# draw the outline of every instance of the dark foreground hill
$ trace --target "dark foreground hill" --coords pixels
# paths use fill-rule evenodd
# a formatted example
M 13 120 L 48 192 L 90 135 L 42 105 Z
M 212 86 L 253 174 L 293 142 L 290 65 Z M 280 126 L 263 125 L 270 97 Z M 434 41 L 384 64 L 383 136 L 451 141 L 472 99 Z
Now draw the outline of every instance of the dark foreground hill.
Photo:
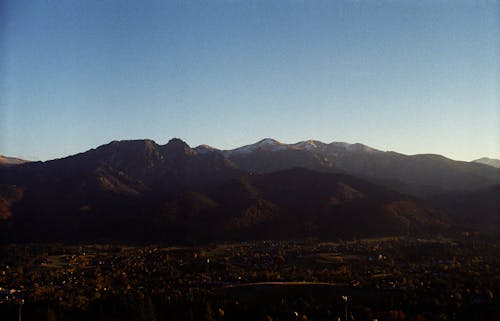
M 213 199 L 226 206 L 223 212 L 229 214 L 228 219 L 221 222 L 228 233 L 234 237 L 250 238 L 255 235 L 265 238 L 286 238 L 312 236 L 328 239 L 347 238 L 359 236 L 399 235 L 444 229 L 449 226 L 446 218 L 439 212 L 427 207 L 414 199 L 348 175 L 323 173 L 297 168 L 267 174 L 251 175 L 223 187 L 213 193 Z
M 472 230 L 476 230 L 492 233 L 500 236 L 500 185 L 489 188 L 470 192 L 452 192 L 437 196 L 432 199 L 433 206 L 440 208 L 446 208 L 455 221 L 457 225 L 465 227 Z
M 20 165 L 0 171 L 0 181 L 5 191 L 0 200 L 0 205 L 4 208 L 2 216 L 9 219 L 2 225 L 7 226 L 11 238 L 18 240 L 30 239 L 35 240 L 103 237 L 119 235 L 124 239 L 137 237 L 128 234 L 147 227 L 147 218 L 156 201 L 192 190 L 202 190 L 236 176 L 241 175 L 241 171 L 219 153 L 197 153 L 181 140 L 173 139 L 168 144 L 159 145 L 149 140 L 144 140 L 113 142 L 77 155 L 46 162 L 37 162 Z
M 160 146 L 151 140 L 117 141 L 80 154 L 52 161 L 27 163 L 0 170 L 0 231 L 3 241 L 158 241 L 175 242 L 312 237 L 328 239 L 444 232 L 469 222 L 456 208 L 472 208 L 481 195 L 490 200 L 494 194 L 477 192 L 479 196 L 461 198 L 467 204 L 459 204 L 450 196 L 439 198 L 433 205 L 382 186 L 345 174 L 298 168 L 256 173 L 240 169 L 231 155 L 206 147 L 191 148 L 178 138 Z M 479 220 L 482 224 L 490 219 L 487 215 Z M 481 168 L 485 165 L 475 164 Z

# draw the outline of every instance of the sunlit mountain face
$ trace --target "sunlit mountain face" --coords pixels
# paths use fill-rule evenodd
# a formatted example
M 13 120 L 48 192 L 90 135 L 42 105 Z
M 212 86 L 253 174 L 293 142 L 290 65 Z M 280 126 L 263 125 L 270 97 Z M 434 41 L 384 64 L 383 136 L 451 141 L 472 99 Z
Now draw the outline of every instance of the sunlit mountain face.
M 22 159 L 11 157 L 4 156 L 0 155 L 0 167 L 6 167 L 10 166 L 17 165 L 29 162 L 29 161 Z

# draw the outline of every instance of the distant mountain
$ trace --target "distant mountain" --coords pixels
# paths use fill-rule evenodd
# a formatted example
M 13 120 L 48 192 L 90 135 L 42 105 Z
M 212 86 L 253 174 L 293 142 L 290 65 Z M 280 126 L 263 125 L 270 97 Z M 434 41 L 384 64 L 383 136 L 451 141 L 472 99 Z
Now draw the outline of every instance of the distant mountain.
M 481 164 L 454 161 L 437 155 L 422 155 L 408 156 L 392 152 L 383 152 L 361 144 L 333 143 L 327 144 L 313 140 L 287 145 L 271 139 L 225 152 L 203 144 L 193 149 L 180 139 L 172 139 L 163 146 L 149 140 L 115 141 L 76 155 L 45 162 L 33 162 L 0 168 L 0 239 L 12 241 L 160 241 L 177 242 L 240 239 L 287 238 L 312 236 L 330 239 L 372 236 L 430 233 L 459 228 L 461 224 L 480 227 L 489 221 L 496 222 L 496 212 L 484 207 L 495 195 L 500 170 Z M 415 194 L 435 195 L 426 201 L 399 192 L 408 190 Z
M 239 155 L 246 155 L 258 151 L 268 151 L 272 152 L 284 150 L 288 149 L 288 145 L 279 142 L 275 140 L 270 138 L 266 138 L 254 144 L 248 145 L 231 150 L 228 150 L 221 152 L 227 157 Z
M 480 164 L 452 160 L 439 155 L 425 154 L 410 156 L 393 152 L 385 152 L 360 144 L 352 144 L 337 142 L 327 144 L 319 141 L 310 140 L 293 144 L 283 144 L 271 139 L 265 139 L 254 144 L 231 150 L 219 151 L 243 170 L 262 173 L 299 167 L 328 172 L 345 173 L 361 177 L 376 183 L 389 186 L 401 192 L 424 197 L 454 190 L 474 190 L 500 184 L 500 169 L 486 167 Z
M 485 157 L 478 159 L 471 162 L 479 163 L 491 166 L 496 168 L 500 168 L 500 161 L 499 159 L 495 159 Z
M 28 162 L 30 162 L 29 161 L 17 158 L 4 156 L 0 155 L 0 167 L 4 167 L 22 164 Z
M 303 148 L 293 145 L 284 144 L 272 139 L 266 138 L 252 145 L 245 146 L 232 150 L 219 151 L 226 157 L 242 169 L 253 172 L 266 173 L 298 167 L 306 168 L 320 171 L 339 172 L 335 167 L 334 163 L 331 159 L 322 156 L 322 154 L 307 148 Z

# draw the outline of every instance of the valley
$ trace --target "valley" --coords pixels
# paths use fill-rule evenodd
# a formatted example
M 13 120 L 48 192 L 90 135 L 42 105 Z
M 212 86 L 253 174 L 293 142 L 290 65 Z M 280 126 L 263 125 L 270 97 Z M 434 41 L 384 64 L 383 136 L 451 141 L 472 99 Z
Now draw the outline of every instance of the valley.
M 70 319 L 75 320 L 139 320 L 297 320 L 336 320 L 344 317 L 344 303 L 341 296 L 348 296 L 348 312 L 356 320 L 497 320 L 500 286 L 500 244 L 498 240 L 471 235 L 464 235 L 454 239 L 439 238 L 431 239 L 398 237 L 363 239 L 351 241 L 323 242 L 313 239 L 286 241 L 271 240 L 255 242 L 221 243 L 197 246 L 125 245 L 106 244 L 65 246 L 61 244 L 13 245 L 1 247 L 0 273 L 1 297 L 0 310 L 4 316 L 16 317 L 19 300 L 24 299 L 23 312 L 27 319 L 50 320 Z

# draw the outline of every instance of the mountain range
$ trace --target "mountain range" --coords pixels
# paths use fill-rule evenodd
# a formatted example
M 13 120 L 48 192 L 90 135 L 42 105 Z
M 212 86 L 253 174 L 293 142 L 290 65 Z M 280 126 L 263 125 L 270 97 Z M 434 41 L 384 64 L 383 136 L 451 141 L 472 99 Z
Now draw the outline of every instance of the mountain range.
M 333 143 L 328 144 L 313 140 L 291 144 L 284 144 L 272 139 L 265 139 L 253 144 L 230 150 L 221 150 L 205 145 L 192 148 L 180 139 L 173 139 L 163 146 L 149 140 L 116 141 L 76 155 L 45 162 L 25 162 L 0 168 L 0 235 L 4 241 L 162 241 L 173 242 L 310 237 L 329 239 L 458 231 L 471 228 L 496 232 L 500 222 L 500 206 L 497 194 L 500 183 L 500 169 L 476 162 L 459 162 L 437 155 L 407 155 L 377 150 L 361 144 Z
M 312 140 L 291 144 L 284 144 L 272 139 L 264 139 L 252 145 L 244 146 L 233 150 L 219 151 L 243 170 L 261 172 L 269 172 L 296 167 L 301 167 L 325 172 L 344 173 L 357 176 L 379 184 L 390 186 L 399 191 L 420 197 L 438 194 L 454 190 L 474 190 L 500 184 L 500 170 L 479 163 L 455 161 L 439 155 L 429 154 L 414 155 L 410 156 L 394 152 L 383 152 L 361 144 L 350 144 L 339 142 L 335 142 L 328 144 Z

